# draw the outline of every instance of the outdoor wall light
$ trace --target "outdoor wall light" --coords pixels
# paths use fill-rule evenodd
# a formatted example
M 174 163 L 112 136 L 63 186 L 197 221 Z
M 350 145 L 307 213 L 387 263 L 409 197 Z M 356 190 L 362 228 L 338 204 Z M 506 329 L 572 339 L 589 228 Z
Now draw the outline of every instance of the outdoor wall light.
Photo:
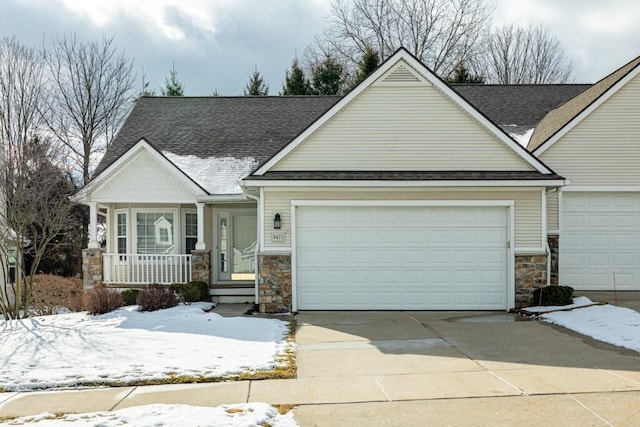
M 281 215 L 278 213 L 277 212 L 274 216 L 274 221 L 273 225 L 274 229 L 281 229 Z

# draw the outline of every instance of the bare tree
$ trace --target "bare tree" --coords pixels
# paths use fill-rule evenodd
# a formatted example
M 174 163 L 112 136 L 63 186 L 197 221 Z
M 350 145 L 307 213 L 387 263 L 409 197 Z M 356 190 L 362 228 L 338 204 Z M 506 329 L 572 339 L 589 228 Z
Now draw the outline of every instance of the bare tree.
M 559 40 L 552 35 L 546 27 L 542 26 L 516 27 L 513 24 L 496 29 L 490 33 L 486 44 L 487 48 L 482 66 L 483 72 L 489 83 L 508 84 L 536 84 L 565 83 L 570 79 L 572 72 L 572 63 L 566 56 Z
M 109 145 L 126 117 L 134 97 L 135 76 L 133 72 L 133 61 L 115 48 L 112 38 L 105 38 L 100 42 L 86 42 L 73 35 L 55 38 L 52 49 L 44 53 L 50 76 L 51 103 L 44 114 L 50 131 L 68 148 L 76 173 L 81 175 L 83 185 L 90 180 L 93 166 Z
M 0 293 L 0 314 L 5 318 L 16 318 L 27 315 L 33 277 L 46 251 L 72 218 L 69 214 L 71 207 L 69 199 L 74 187 L 51 159 L 57 159 L 57 146 L 37 136 L 43 128 L 39 112 L 45 100 L 44 65 L 41 55 L 37 50 L 23 46 L 15 39 L 3 38 L 0 42 L 0 150 L 0 205 L 0 262 L 2 273 Z M 31 261 L 28 270 L 23 268 L 23 255 L 28 255 Z M 13 268 L 12 277 L 8 274 Z
M 383 61 L 400 47 L 404 47 L 438 74 L 444 77 L 450 76 L 459 63 L 473 63 L 480 49 L 480 44 L 489 25 L 492 11 L 491 7 L 481 0 L 334 0 L 331 6 L 328 25 L 312 46 L 308 47 L 305 56 L 306 61 L 311 64 L 331 53 L 349 69 L 354 69 L 368 48 L 378 53 Z

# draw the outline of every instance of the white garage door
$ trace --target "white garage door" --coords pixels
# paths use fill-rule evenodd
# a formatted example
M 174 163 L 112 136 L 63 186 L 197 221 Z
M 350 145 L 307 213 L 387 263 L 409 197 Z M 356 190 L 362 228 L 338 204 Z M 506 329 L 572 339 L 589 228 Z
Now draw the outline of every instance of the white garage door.
M 617 290 L 640 290 L 640 194 L 634 193 L 566 193 L 562 194 L 562 210 L 559 265 L 560 273 L 560 283 L 582 290 L 614 290 L 614 276 Z
M 480 309 L 507 309 L 507 207 L 356 207 L 298 206 L 296 210 L 296 293 L 298 309 L 342 310 L 401 309 L 429 310 Z

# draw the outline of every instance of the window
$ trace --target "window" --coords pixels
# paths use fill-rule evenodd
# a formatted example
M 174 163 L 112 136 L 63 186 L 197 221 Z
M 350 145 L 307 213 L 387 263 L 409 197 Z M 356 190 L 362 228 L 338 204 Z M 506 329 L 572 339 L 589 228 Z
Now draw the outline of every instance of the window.
M 137 235 L 136 250 L 138 254 L 169 254 L 174 252 L 174 214 L 171 212 L 136 212 L 136 229 Z
M 117 254 L 127 254 L 127 216 L 125 212 L 118 212 L 116 215 L 116 236 Z
M 195 249 L 197 241 L 198 234 L 197 223 L 197 214 L 194 212 L 185 212 L 185 251 L 188 255 Z

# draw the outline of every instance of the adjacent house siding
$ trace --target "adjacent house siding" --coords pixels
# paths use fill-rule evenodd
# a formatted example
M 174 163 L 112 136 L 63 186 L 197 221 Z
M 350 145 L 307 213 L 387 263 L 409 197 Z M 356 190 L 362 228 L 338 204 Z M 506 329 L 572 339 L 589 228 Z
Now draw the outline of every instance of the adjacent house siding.
M 291 200 L 515 200 L 515 248 L 517 253 L 519 248 L 528 250 L 535 249 L 542 250 L 543 246 L 542 237 L 542 205 L 540 188 L 479 189 L 457 189 L 453 188 L 421 190 L 377 189 L 368 190 L 350 189 L 345 190 L 300 188 L 290 189 L 276 189 L 264 188 L 264 216 L 265 220 L 264 239 L 264 246 L 270 249 L 285 248 L 291 248 Z M 276 213 L 280 213 L 282 217 L 282 228 L 280 232 L 286 234 L 285 241 L 279 242 L 272 241 L 273 228 L 271 219 Z
M 434 88 L 425 83 L 421 85 L 401 86 L 372 86 L 367 89 L 286 157 L 273 167 L 272 171 L 311 171 L 315 170 L 362 171 L 448 171 L 452 170 L 497 171 L 534 170 L 531 166 L 447 97 Z
M 132 203 L 178 201 L 193 200 L 195 203 L 195 196 L 192 190 L 167 170 L 164 166 L 160 164 L 146 150 L 142 150 L 126 164 L 109 180 L 91 194 L 92 200 L 108 202 L 109 201 L 128 201 Z
M 570 180 L 571 185 L 585 186 L 594 185 L 607 186 L 624 185 L 640 185 L 640 170 L 638 166 L 640 159 L 640 74 L 613 95 L 559 140 L 539 156 L 541 160 L 561 175 Z

